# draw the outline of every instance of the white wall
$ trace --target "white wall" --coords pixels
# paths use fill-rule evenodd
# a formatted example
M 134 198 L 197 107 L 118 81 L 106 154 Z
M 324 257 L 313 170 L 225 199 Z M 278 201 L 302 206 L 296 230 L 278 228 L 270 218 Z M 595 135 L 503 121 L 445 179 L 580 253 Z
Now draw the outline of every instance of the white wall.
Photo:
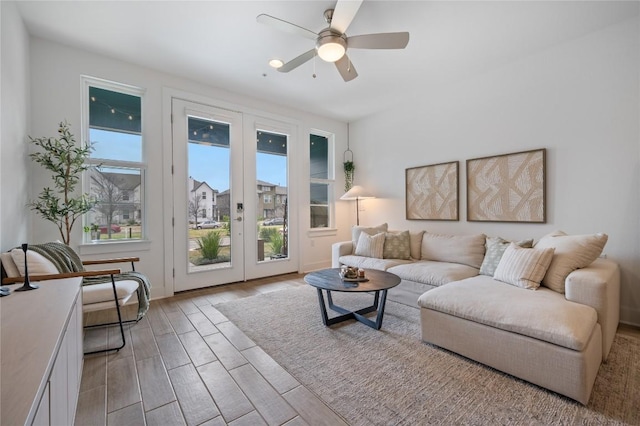
M 2 56 L 0 72 L 1 76 L 0 85 L 1 101 L 0 112 L 0 197 L 2 204 L 0 211 L 0 250 L 4 251 L 28 241 L 29 225 L 29 216 L 24 213 L 29 197 L 28 169 L 29 165 L 27 137 L 29 118 L 29 38 L 15 3 L 0 2 L 1 26 L 1 52 Z
M 416 88 L 415 97 L 385 113 L 364 119 L 351 125 L 351 144 L 355 152 L 356 180 L 380 198 L 362 202 L 366 210 L 360 214 L 361 224 L 372 225 L 387 221 L 392 229 L 425 229 L 431 232 L 460 234 L 481 232 L 511 238 L 538 238 L 558 228 L 572 234 L 604 232 L 610 236 L 605 253 L 620 264 L 622 272 L 622 321 L 640 325 L 640 57 L 640 23 L 636 18 L 574 40 L 449 86 Z M 475 223 L 466 221 L 466 159 L 533 149 L 547 148 L 547 224 L 523 224 Z M 406 221 L 404 207 L 404 168 L 460 160 L 460 222 Z
M 167 181 L 167 172 L 162 165 L 170 164 L 163 155 L 163 141 L 167 132 L 162 129 L 170 128 L 168 111 L 163 110 L 163 88 L 212 100 L 214 106 L 218 102 L 237 105 L 290 118 L 300 124 L 298 141 L 303 144 L 301 158 L 294 159 L 299 176 L 292 176 L 291 179 L 308 179 L 309 173 L 308 133 L 310 129 L 319 129 L 337 134 L 337 155 L 341 157 L 345 142 L 346 124 L 340 122 L 237 95 L 226 91 L 173 76 L 158 71 L 119 61 L 34 37 L 31 41 L 31 66 L 32 120 L 31 135 L 36 136 L 54 135 L 59 121 L 66 119 L 72 124 L 72 128 L 79 141 L 81 109 L 81 74 L 145 88 L 143 119 L 146 147 L 144 154 L 148 165 L 147 174 L 147 220 L 150 244 L 129 244 L 125 255 L 139 256 L 141 260 L 139 270 L 149 275 L 153 286 L 151 296 L 156 297 L 172 294 L 171 285 L 163 278 L 168 275 L 167 268 L 171 263 L 172 238 L 169 213 L 165 213 L 164 204 L 171 188 L 163 186 L 163 180 Z M 330 245 L 336 238 L 326 237 L 309 238 L 308 226 L 309 209 L 305 204 L 309 201 L 308 185 L 302 184 L 299 198 L 303 204 L 300 208 L 301 238 L 301 271 L 330 265 Z M 40 242 L 58 238 L 57 230 L 53 225 L 34 216 L 32 240 Z M 49 176 L 36 165 L 31 165 L 31 186 L 34 194 L 48 183 Z M 100 257 L 109 247 L 101 246 L 97 248 L 84 246 L 80 251 Z M 82 240 L 81 226 L 76 226 L 73 240 L 76 244 Z M 342 181 L 338 181 L 336 197 L 341 196 Z M 340 219 L 339 226 L 343 228 L 347 227 L 347 219 Z M 121 250 L 123 245 L 118 245 L 116 249 Z M 340 204 L 339 209 L 347 207 Z

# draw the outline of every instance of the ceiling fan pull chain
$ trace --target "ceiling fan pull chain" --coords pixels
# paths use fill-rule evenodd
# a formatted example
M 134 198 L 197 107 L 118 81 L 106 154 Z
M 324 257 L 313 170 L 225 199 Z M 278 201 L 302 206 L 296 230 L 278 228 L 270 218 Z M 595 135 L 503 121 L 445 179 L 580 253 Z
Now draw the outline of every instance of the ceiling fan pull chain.
M 312 76 L 315 80 L 316 76 L 316 55 L 314 55 L 313 60 L 313 72 Z

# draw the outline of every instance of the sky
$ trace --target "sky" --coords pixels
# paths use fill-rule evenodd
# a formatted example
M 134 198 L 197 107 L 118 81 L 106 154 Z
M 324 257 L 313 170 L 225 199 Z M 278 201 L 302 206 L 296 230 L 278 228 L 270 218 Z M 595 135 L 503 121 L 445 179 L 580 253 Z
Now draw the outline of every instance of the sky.
M 205 181 L 212 188 L 221 192 L 229 189 L 229 152 L 228 148 L 189 143 L 188 161 L 189 167 L 188 175 L 199 181 Z M 116 160 L 142 162 L 142 140 L 140 135 L 90 129 L 90 139 L 94 144 L 94 150 L 91 156 L 95 158 L 106 158 Z M 287 186 L 287 157 L 277 155 L 258 153 L 256 159 L 257 179 L 283 186 Z

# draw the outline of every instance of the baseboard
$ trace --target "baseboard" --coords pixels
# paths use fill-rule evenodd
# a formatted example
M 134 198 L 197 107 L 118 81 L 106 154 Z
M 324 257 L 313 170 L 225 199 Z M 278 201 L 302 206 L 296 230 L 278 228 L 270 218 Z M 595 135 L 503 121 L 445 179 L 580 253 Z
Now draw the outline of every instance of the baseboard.
M 625 324 L 640 328 L 640 310 L 634 308 L 626 307 L 621 306 L 620 311 L 620 322 Z

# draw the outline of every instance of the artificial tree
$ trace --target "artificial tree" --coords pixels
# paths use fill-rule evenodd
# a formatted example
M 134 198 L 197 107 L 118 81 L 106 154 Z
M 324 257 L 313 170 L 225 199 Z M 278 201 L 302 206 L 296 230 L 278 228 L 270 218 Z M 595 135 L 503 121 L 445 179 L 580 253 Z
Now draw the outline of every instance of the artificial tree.
M 63 121 L 59 125 L 58 138 L 49 137 L 35 138 L 29 137 L 31 143 L 38 147 L 40 151 L 30 154 L 31 159 L 39 164 L 52 173 L 51 177 L 54 183 L 54 189 L 46 187 L 42 190 L 37 199 L 29 203 L 30 208 L 35 211 L 43 218 L 54 223 L 58 228 L 64 244 L 69 245 L 71 232 L 76 220 L 89 211 L 97 204 L 96 200 L 90 198 L 88 194 L 82 194 L 74 196 L 76 186 L 81 181 L 82 173 L 92 167 L 86 163 L 93 149 L 90 145 L 78 146 L 67 122 Z

